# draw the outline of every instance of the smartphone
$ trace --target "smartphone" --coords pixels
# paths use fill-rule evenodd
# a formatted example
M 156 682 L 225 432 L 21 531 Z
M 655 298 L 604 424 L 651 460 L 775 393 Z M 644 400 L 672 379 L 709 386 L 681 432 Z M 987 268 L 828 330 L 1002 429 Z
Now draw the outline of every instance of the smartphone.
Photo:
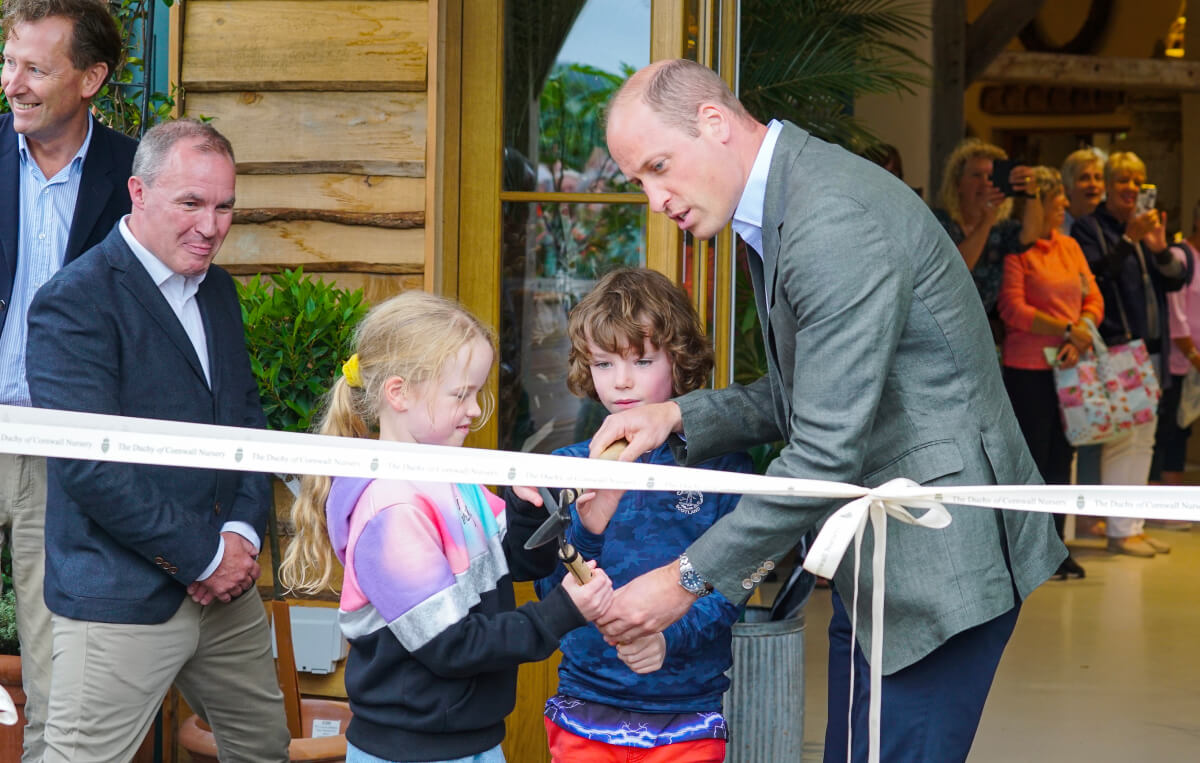
M 1140 216 L 1156 207 L 1157 191 L 1156 186 L 1152 184 L 1144 184 L 1140 186 L 1135 208 L 1135 216 Z
M 1025 165 L 1023 161 L 1012 159 L 994 160 L 991 178 L 991 183 L 1006 197 L 1024 196 L 1030 198 L 1029 194 L 1014 189 L 1010 181 L 1011 172 L 1015 167 Z

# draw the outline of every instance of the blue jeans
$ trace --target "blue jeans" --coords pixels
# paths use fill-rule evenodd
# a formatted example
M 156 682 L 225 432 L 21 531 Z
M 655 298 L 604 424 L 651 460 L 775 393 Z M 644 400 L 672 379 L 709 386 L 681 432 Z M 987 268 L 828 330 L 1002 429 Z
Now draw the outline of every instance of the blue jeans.
M 506 763 L 501 747 L 498 745 L 491 749 L 475 755 L 437 762 L 438 763 Z M 371 755 L 357 748 L 353 744 L 347 743 L 346 763 L 402 763 L 398 761 L 391 761 Z

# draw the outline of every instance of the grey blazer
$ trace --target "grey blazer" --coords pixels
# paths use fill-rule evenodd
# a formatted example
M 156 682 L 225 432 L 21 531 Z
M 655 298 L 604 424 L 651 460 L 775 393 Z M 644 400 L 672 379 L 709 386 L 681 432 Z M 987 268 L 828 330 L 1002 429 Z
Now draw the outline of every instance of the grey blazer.
M 689 466 L 729 451 L 779 439 L 788 443 L 767 473 L 876 486 L 899 476 L 924 484 L 1020 484 L 1041 482 L 1008 401 L 984 311 L 961 256 L 921 199 L 889 172 L 786 123 L 770 164 L 763 217 L 763 258 L 749 257 L 769 362 L 767 376 L 748 386 L 694 392 L 679 398 L 687 445 L 676 443 L 679 461 Z M 1049 516 L 954 506 L 952 524 L 941 532 L 889 521 L 883 671 L 887 675 L 914 663 L 955 634 L 1005 613 L 1051 575 L 1066 553 Z M 743 600 L 753 586 L 750 579 L 766 559 L 776 561 L 842 503 L 827 500 L 748 496 L 686 551 L 696 568 L 730 600 Z M 861 568 L 858 635 L 864 652 L 870 654 L 871 565 Z M 850 553 L 834 578 L 848 608 L 854 578 Z M 874 548 L 868 528 L 863 554 Z

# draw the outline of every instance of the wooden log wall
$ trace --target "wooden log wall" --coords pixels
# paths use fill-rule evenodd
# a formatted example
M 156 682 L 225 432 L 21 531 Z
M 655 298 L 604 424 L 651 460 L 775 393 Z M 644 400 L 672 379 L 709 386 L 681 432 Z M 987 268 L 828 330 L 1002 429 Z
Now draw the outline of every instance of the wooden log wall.
M 189 0 L 181 7 L 179 66 L 185 114 L 207 118 L 232 141 L 237 159 L 238 183 L 234 225 L 217 262 L 238 276 L 298 266 L 349 288 L 363 287 L 370 302 L 422 284 L 427 264 L 426 207 L 430 9 L 425 0 Z

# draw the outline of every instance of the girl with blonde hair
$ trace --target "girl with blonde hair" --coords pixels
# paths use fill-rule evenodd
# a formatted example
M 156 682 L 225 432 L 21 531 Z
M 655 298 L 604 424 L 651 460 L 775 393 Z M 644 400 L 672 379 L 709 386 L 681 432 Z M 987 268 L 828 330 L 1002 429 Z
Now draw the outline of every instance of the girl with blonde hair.
M 536 579 L 551 573 L 557 564 L 554 547 L 531 553 L 520 548 L 546 514 L 505 512 L 505 502 L 479 485 L 431 483 L 402 480 L 306 477 L 292 513 L 297 532 L 282 561 L 281 581 L 307 594 L 331 587 L 339 566 L 344 568 L 338 621 L 351 646 L 344 681 L 354 717 L 347 729 L 348 763 L 374 763 L 407 760 L 488 763 L 503 761 L 504 718 L 513 710 L 518 664 L 545 659 L 556 650 L 560 637 L 601 615 L 612 598 L 611 582 L 599 568 L 582 587 L 570 576 L 540 601 L 515 608 L 512 579 Z M 486 386 L 494 359 L 494 333 L 454 301 L 411 290 L 374 307 L 356 330 L 355 350 L 330 392 L 318 431 L 327 435 L 368 438 L 376 425 L 380 440 L 458 447 L 491 406 Z

